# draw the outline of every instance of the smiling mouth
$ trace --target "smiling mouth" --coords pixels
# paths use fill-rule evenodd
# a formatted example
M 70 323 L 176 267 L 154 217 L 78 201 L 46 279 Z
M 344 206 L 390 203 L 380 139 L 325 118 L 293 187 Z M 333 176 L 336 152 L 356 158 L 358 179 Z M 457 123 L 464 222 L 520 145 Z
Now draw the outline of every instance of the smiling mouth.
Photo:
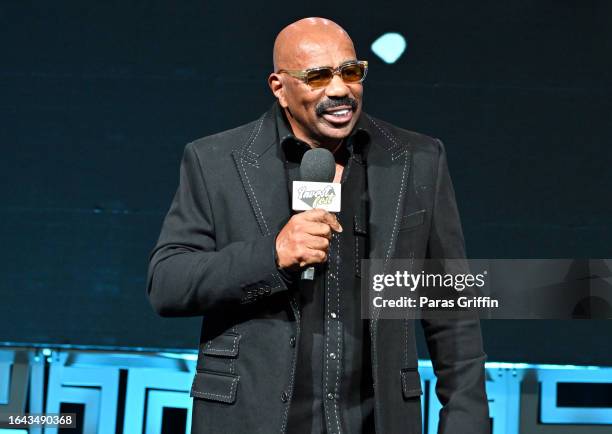
M 336 107 L 325 110 L 322 116 L 325 120 L 334 125 L 341 125 L 345 124 L 351 120 L 353 115 L 353 109 L 349 106 L 343 106 L 339 107 Z

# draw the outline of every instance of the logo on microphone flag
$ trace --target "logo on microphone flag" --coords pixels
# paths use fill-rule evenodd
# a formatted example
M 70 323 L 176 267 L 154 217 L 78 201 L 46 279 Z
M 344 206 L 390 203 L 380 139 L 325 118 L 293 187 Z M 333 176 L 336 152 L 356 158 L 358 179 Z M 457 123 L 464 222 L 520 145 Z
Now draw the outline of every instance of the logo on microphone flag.
M 306 181 L 293 181 L 292 204 L 292 209 L 296 211 L 303 211 L 315 208 L 319 208 L 324 209 L 330 212 L 339 212 L 341 203 L 341 188 L 339 183 L 312 182 Z

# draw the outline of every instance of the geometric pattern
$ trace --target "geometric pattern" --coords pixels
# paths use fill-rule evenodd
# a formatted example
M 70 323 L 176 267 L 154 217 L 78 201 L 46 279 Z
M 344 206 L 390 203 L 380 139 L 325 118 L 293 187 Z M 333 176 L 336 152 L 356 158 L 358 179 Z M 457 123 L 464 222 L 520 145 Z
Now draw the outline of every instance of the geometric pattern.
M 190 434 L 192 400 L 189 393 L 195 370 L 195 355 L 158 354 L 152 355 L 138 353 L 65 350 L 45 350 L 44 355 L 39 349 L 1 349 L 0 354 L 0 433 L 58 434 L 58 427 L 30 427 L 29 431 L 13 429 L 6 423 L 10 414 L 37 413 L 51 414 L 60 412 L 62 404 L 80 404 L 83 409 L 83 434 L 113 434 L 120 432 L 127 434 L 138 433 L 161 434 L 165 408 L 186 409 L 185 434 Z M 120 394 L 120 375 L 122 371 L 127 374 L 127 382 Z M 43 398 L 46 398 L 46 405 L 43 411 Z M 25 402 L 29 388 L 29 401 Z M 45 377 L 45 365 L 49 370 Z M 43 397 L 46 384 L 47 395 Z M 124 403 L 120 409 L 118 402 Z
M 538 379 L 541 384 L 542 397 L 541 402 L 541 419 L 543 423 L 557 424 L 566 422 L 569 420 L 583 424 L 612 424 L 612 408 L 586 408 L 558 407 L 556 397 L 557 384 L 562 382 L 585 383 L 611 383 L 610 373 L 612 370 L 603 370 L 599 369 L 582 371 L 578 379 L 574 370 L 568 370 L 559 369 L 539 372 Z
M 489 401 L 489 410 L 492 421 L 492 434 L 608 434 L 612 432 L 612 408 L 583 408 L 557 407 L 557 393 L 556 386 L 558 382 L 587 383 L 612 383 L 612 368 L 548 365 L 516 364 L 491 362 L 486 364 L 486 388 Z M 435 434 L 441 406 L 435 394 L 436 379 L 430 361 L 419 361 L 419 370 L 423 383 L 427 384 L 428 392 L 422 396 L 424 412 L 427 407 L 429 434 Z M 425 402 L 424 396 L 430 398 Z
M 488 368 L 486 372 L 486 381 L 485 385 L 489 404 L 489 411 L 492 422 L 492 434 L 519 434 L 519 411 L 520 379 L 516 376 L 516 369 Z M 423 408 L 427 407 L 429 416 L 427 422 L 428 427 L 437 427 L 441 405 L 435 393 L 436 379 L 430 362 L 424 362 L 420 368 L 421 378 L 427 381 L 428 402 L 423 402 Z M 429 432 L 436 432 L 430 428 Z
M 84 405 L 84 432 L 100 434 L 115 434 L 119 377 L 119 369 L 114 366 L 97 365 L 89 366 L 78 362 L 78 354 L 63 352 L 56 352 L 51 357 L 52 363 L 50 363 L 46 412 L 48 414 L 60 413 L 60 404 L 65 403 L 75 403 Z M 44 434 L 57 434 L 59 428 L 51 428 L 47 427 Z
M 161 434 L 166 408 L 185 409 L 185 434 L 189 434 L 191 430 L 192 399 L 189 395 L 194 374 L 196 354 L 85 351 L 68 349 L 0 348 L 0 434 L 21 434 L 27 431 L 12 429 L 5 422 L 8 414 L 39 413 L 59 413 L 62 404 L 80 404 L 83 409 L 83 434 Z M 488 362 L 486 386 L 493 429 L 492 434 L 600 434 L 612 432 L 612 408 L 574 408 L 557 406 L 557 384 L 565 382 L 576 383 L 612 383 L 612 368 L 514 364 Z M 424 434 L 436 434 L 440 407 L 435 392 L 436 381 L 431 362 L 421 360 L 418 365 L 421 379 Z M 31 427 L 27 434 L 57 434 L 58 428 Z M 184 434 L 175 428 L 172 434 Z
M 161 432 L 163 407 L 183 408 L 187 410 L 186 434 L 191 432 L 191 416 L 192 398 L 190 398 L 189 393 L 194 374 L 193 372 L 168 371 L 161 375 L 158 368 L 144 369 L 134 368 L 129 370 L 126 398 L 126 406 L 124 426 L 124 433 L 136 433 L 157 434 Z M 143 427 L 143 423 L 147 424 Z

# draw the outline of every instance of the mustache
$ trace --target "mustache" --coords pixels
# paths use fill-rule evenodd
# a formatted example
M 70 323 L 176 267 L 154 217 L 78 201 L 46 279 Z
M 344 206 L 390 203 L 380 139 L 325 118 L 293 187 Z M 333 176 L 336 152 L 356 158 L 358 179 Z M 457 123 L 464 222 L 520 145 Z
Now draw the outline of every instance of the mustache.
M 315 107 L 316 114 L 319 116 L 322 116 L 326 110 L 337 107 L 344 106 L 350 106 L 353 112 L 358 106 L 358 102 L 354 99 L 347 96 L 347 97 L 332 99 L 328 99 L 321 102 Z

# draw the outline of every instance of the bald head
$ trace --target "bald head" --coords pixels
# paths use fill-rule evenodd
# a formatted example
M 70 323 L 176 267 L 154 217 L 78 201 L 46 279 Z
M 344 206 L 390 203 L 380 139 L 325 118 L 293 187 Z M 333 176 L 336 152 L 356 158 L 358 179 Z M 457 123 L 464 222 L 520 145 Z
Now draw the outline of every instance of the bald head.
M 325 147 L 332 151 L 338 149 L 338 145 L 351 133 L 360 115 L 363 90 L 362 80 L 356 81 L 348 75 L 349 79 L 345 81 L 345 68 L 357 61 L 355 50 L 352 42 L 345 30 L 332 21 L 321 18 L 306 18 L 289 25 L 278 34 L 274 46 L 274 71 L 268 76 L 268 85 L 279 103 L 295 137 L 307 143 L 312 147 Z M 317 83 L 291 71 L 325 67 L 333 70 L 330 79 Z M 321 76 L 326 76 L 322 69 Z
M 280 69 L 300 69 L 314 66 L 305 64 L 312 54 L 319 53 L 333 47 L 340 46 L 355 53 L 352 41 L 346 31 L 333 21 L 323 18 L 313 17 L 315 18 L 304 18 L 289 25 L 282 30 L 276 38 L 273 51 L 274 72 Z

